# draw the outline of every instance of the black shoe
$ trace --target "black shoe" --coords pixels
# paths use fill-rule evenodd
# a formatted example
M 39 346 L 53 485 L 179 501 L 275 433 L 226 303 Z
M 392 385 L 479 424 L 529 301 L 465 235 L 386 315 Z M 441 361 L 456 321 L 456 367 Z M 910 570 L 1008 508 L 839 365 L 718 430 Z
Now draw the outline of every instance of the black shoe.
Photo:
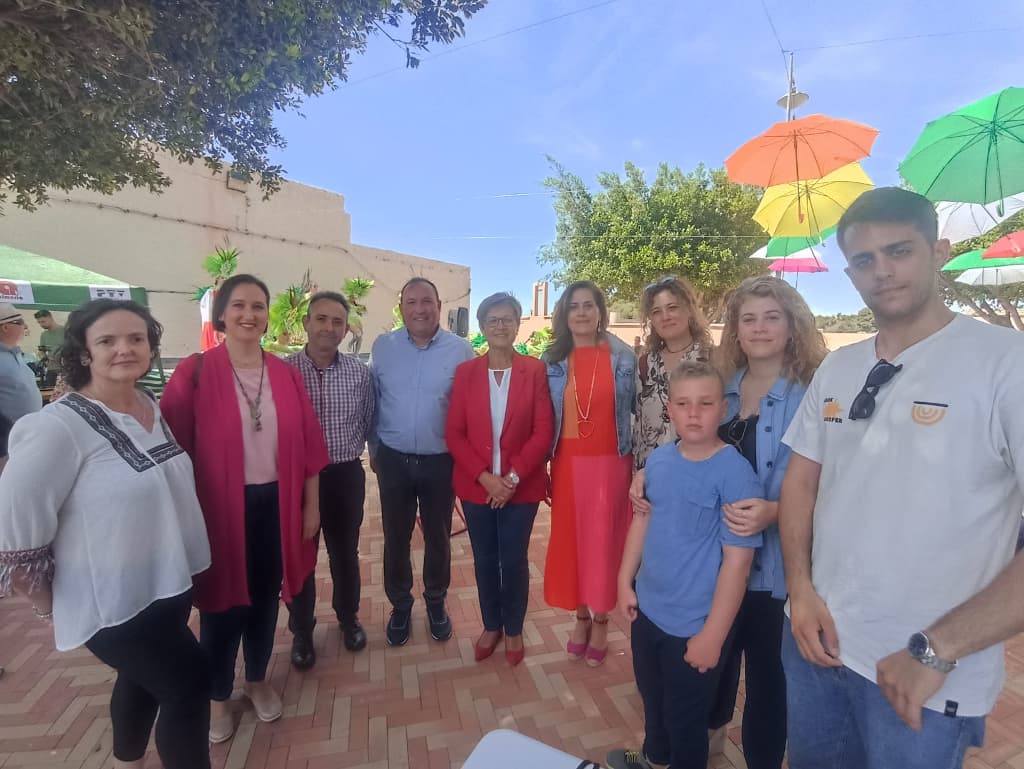
M 293 666 L 296 670 L 303 671 L 309 670 L 314 666 L 316 659 L 316 653 L 312 643 L 312 640 L 300 634 L 293 635 L 293 641 L 291 653 L 291 661 Z
M 357 617 L 350 620 L 341 624 L 344 644 L 346 649 L 351 652 L 360 651 L 366 647 L 367 639 L 365 632 Z
M 408 641 L 410 634 L 410 621 L 411 611 L 407 610 L 403 611 L 394 609 L 391 614 L 386 630 L 386 643 L 391 646 L 402 646 Z
M 431 635 L 434 640 L 441 641 L 446 641 L 451 638 L 453 630 L 450 618 L 443 604 L 433 607 L 427 607 L 427 612 Z

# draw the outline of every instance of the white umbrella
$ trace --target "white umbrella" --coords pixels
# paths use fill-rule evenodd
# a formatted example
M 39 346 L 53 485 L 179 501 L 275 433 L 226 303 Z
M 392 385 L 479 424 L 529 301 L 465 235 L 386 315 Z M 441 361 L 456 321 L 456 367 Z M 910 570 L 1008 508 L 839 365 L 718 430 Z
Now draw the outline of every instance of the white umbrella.
M 938 216 L 939 238 L 944 238 L 956 243 L 976 237 L 992 229 L 1000 223 L 1024 208 L 1024 192 L 987 205 L 973 203 L 943 202 L 936 204 L 936 211 Z M 1001 205 L 1003 210 L 998 212 Z
M 967 285 L 976 286 L 996 286 L 1024 282 L 1024 265 L 969 269 L 963 272 L 956 280 Z

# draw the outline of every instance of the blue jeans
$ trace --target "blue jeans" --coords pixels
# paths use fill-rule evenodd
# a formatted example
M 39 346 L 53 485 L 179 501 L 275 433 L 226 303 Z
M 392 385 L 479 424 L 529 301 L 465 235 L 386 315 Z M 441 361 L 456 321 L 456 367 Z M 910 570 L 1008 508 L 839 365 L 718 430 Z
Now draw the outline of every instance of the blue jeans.
M 919 733 L 903 724 L 876 684 L 847 668 L 825 668 L 808 663 L 800 654 L 788 620 L 783 630 L 782 653 L 787 682 L 788 728 L 788 761 L 790 769 L 960 769 L 966 748 L 983 744 L 985 717 L 952 717 L 927 709 L 923 711 L 922 729 Z
M 488 505 L 463 501 L 463 509 L 474 555 L 474 566 L 482 618 L 485 630 L 492 631 L 504 630 L 506 635 L 517 636 L 521 634 L 528 603 L 529 581 L 528 547 L 539 502 L 510 504 L 500 509 L 493 509 Z

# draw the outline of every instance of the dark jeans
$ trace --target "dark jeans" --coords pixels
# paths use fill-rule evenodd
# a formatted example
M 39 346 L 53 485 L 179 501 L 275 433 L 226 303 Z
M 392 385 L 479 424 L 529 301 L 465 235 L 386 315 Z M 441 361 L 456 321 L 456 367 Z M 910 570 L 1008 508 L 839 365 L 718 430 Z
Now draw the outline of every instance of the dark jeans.
M 670 635 L 657 626 L 640 611 L 636 620 L 632 623 L 631 640 L 634 673 L 644 706 L 645 728 L 644 753 L 652 763 L 669 764 L 674 769 L 706 769 L 708 758 L 708 719 L 717 689 L 721 665 L 703 675 L 684 660 L 689 639 Z
M 321 529 L 327 551 L 333 587 L 332 607 L 340 624 L 345 626 L 358 615 L 361 587 L 358 552 L 359 536 L 364 514 L 365 488 L 365 473 L 360 460 L 328 465 L 319 475 Z M 289 628 L 293 634 L 311 638 L 315 622 L 315 604 L 316 600 L 315 573 L 311 573 L 289 606 Z
M 191 607 L 191 590 L 181 595 L 156 601 L 127 622 L 98 631 L 85 645 L 98 659 L 118 671 L 110 702 L 114 757 L 122 761 L 136 761 L 144 756 L 153 726 L 156 721 L 156 748 L 165 769 L 208 769 L 210 765 L 208 738 L 210 719 L 209 690 L 209 670 L 206 657 L 187 624 Z
M 780 769 L 786 746 L 786 683 L 781 654 L 781 643 L 785 601 L 773 598 L 769 591 L 746 591 L 734 625 L 734 636 L 730 651 L 724 660 L 717 697 L 709 722 L 709 728 L 714 729 L 727 725 L 732 719 L 740 676 L 741 658 L 746 660 L 745 701 L 742 722 L 743 753 L 749 769 Z
M 484 629 L 488 631 L 504 630 L 506 635 L 517 636 L 521 634 L 528 603 L 529 580 L 528 547 L 539 503 L 509 504 L 499 509 L 493 509 L 488 505 L 462 501 L 474 556 L 474 565 Z
M 412 594 L 413 577 L 410 553 L 410 545 L 418 508 L 424 540 L 424 558 L 423 567 L 424 599 L 428 606 L 442 606 L 450 583 L 450 540 L 454 494 L 452 486 L 453 461 L 450 454 L 422 455 L 403 454 L 380 444 L 376 458 L 384 534 L 384 582 L 386 595 L 396 611 L 410 612 L 414 601 Z
M 200 642 L 209 657 L 212 670 L 211 700 L 228 701 L 233 689 L 236 659 L 240 642 L 243 648 L 246 682 L 256 682 L 264 680 L 272 652 L 279 608 L 279 599 L 283 573 L 279 514 L 278 487 L 276 483 L 245 486 L 245 522 L 247 574 L 250 605 L 236 606 L 221 612 L 202 612 L 200 618 Z

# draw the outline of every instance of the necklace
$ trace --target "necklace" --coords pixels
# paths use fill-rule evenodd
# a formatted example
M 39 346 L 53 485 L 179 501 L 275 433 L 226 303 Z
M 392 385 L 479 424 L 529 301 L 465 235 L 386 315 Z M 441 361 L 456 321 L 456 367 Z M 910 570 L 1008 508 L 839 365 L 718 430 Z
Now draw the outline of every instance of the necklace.
M 590 419 L 590 415 L 592 408 L 592 403 L 596 378 L 596 371 L 599 362 L 599 358 L 595 358 L 586 410 L 582 408 L 579 398 L 579 390 L 576 378 L 575 356 L 574 356 L 572 377 L 573 381 L 574 396 L 577 412 L 577 419 L 578 433 L 580 438 L 587 439 L 593 435 L 595 428 L 594 422 Z
M 253 430 L 257 432 L 262 431 L 262 424 L 261 420 L 262 416 L 261 406 L 263 391 L 263 384 L 266 367 L 262 360 L 262 352 L 261 355 L 261 368 L 258 389 L 255 400 L 252 399 L 241 380 L 233 363 L 230 363 L 234 376 L 240 388 L 249 409 Z
M 686 352 L 694 348 L 698 344 L 695 342 L 691 342 L 690 344 L 683 347 L 678 350 L 672 350 L 666 342 L 663 349 L 670 354 L 677 354 L 681 353 Z

